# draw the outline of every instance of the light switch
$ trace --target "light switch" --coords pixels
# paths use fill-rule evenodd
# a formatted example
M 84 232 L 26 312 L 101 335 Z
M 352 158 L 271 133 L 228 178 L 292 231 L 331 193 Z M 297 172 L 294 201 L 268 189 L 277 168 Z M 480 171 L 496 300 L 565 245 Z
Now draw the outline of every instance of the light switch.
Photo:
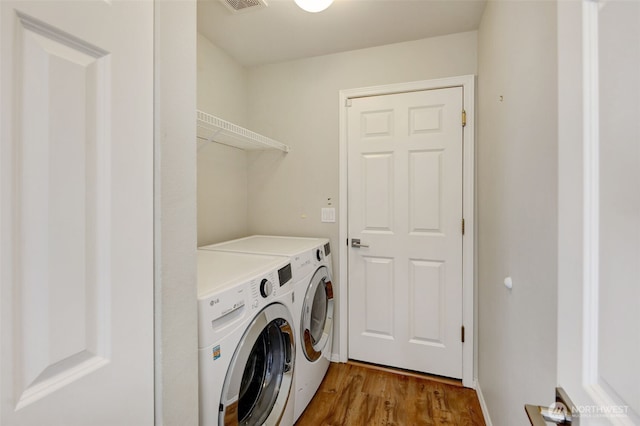
M 334 222 L 336 221 L 335 216 L 335 208 L 322 208 L 321 211 L 321 221 L 324 222 Z

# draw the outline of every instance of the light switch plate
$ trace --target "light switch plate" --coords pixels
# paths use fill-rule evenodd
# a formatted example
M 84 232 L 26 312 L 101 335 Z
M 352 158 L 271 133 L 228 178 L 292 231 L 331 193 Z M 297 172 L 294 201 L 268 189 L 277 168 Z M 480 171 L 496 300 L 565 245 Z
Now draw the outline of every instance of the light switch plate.
M 324 222 L 334 222 L 336 221 L 335 216 L 335 208 L 322 208 L 321 211 L 321 221 Z

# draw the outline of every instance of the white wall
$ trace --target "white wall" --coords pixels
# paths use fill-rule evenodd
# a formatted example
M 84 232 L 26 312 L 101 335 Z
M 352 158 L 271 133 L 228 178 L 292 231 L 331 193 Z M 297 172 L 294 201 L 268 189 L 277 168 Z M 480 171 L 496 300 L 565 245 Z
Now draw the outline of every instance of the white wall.
M 494 425 L 528 424 L 523 407 L 525 403 L 546 404 L 552 402 L 556 385 L 557 287 L 557 194 L 558 188 L 556 3 L 536 1 L 505 2 L 491 0 L 487 5 L 478 34 L 478 96 L 479 102 L 477 160 L 479 320 L 479 381 Z M 510 292 L 502 285 L 506 276 L 512 276 L 513 288 Z
M 247 72 L 245 68 L 236 62 L 233 58 L 202 35 L 198 33 L 197 38 L 197 105 L 199 109 L 234 123 L 241 126 L 247 126 Z
M 198 245 L 210 244 L 243 236 L 247 234 L 247 157 L 244 151 L 219 144 L 198 141 L 197 169 Z M 238 125 L 247 127 L 247 71 L 227 54 L 198 33 L 197 44 L 197 99 L 198 109 Z
M 292 148 L 288 154 L 268 152 L 250 154 L 248 162 L 249 233 L 330 237 L 333 246 L 334 280 L 339 276 L 339 253 L 343 246 L 338 240 L 338 223 L 320 223 L 321 207 L 334 206 L 339 217 L 338 193 L 339 127 L 339 90 L 369 86 L 463 75 L 477 74 L 477 32 L 463 33 L 257 67 L 248 71 L 248 118 L 251 129 L 281 141 Z M 337 318 L 336 331 L 346 323 Z M 340 349 L 335 339 L 334 352 Z
M 196 270 L 195 244 L 196 240 L 196 183 L 195 164 L 196 160 L 194 114 L 196 103 L 195 77 L 196 73 L 196 1 L 164 1 L 155 1 L 155 180 L 154 232 L 155 236 L 155 410 L 155 425 L 177 425 L 198 426 L 198 396 Z

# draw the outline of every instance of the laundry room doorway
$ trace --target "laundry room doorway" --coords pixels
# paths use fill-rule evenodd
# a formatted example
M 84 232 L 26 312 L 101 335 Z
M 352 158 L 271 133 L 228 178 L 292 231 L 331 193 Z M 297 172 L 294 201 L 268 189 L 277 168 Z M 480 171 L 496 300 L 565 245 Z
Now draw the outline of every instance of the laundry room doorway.
M 471 120 L 473 100 L 473 77 L 388 86 L 344 92 L 343 134 L 346 169 L 346 233 L 346 291 L 340 294 L 348 294 L 348 358 L 361 361 L 459 379 L 471 386 L 473 379 L 473 144 Z

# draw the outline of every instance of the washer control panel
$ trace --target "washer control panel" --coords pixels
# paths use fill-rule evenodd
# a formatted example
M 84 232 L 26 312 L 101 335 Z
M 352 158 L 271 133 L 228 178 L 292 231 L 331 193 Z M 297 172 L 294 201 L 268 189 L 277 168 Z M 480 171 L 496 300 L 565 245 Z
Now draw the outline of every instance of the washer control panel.
M 260 293 L 263 298 L 266 298 L 271 295 L 271 294 L 273 290 L 273 284 L 267 279 L 265 278 L 261 280 L 260 287 Z
M 258 310 L 270 303 L 275 298 L 285 290 L 285 288 L 281 288 L 279 275 L 277 271 L 273 271 L 269 273 L 253 280 L 249 283 L 251 304 L 250 304 L 252 310 Z

